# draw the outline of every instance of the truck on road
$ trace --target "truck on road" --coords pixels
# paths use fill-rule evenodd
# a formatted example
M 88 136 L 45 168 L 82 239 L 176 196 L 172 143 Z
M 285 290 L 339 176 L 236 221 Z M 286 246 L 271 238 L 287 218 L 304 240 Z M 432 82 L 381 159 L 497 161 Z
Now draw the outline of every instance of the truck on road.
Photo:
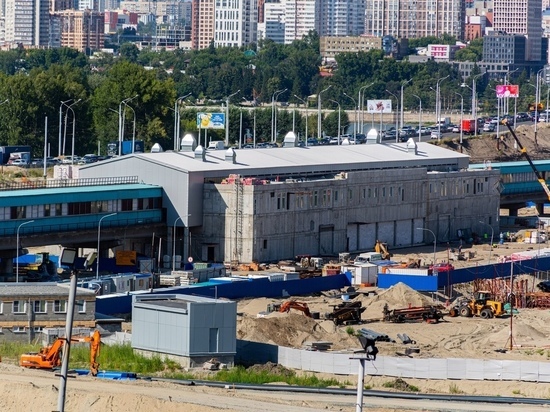
M 467 119 L 463 119 L 462 121 L 461 128 L 462 132 L 467 135 L 471 135 L 476 133 L 476 124 L 475 120 Z
M 5 165 L 9 163 L 11 155 L 14 153 L 28 153 L 28 159 L 30 163 L 31 147 L 26 145 L 15 145 L 13 146 L 0 146 L 0 165 Z
M 121 155 L 125 155 L 135 153 L 144 153 L 144 142 L 140 140 L 133 141 L 131 140 L 126 140 L 121 142 L 121 151 L 122 151 Z M 114 156 L 119 154 L 119 142 L 112 142 L 107 144 L 107 154 L 110 156 Z

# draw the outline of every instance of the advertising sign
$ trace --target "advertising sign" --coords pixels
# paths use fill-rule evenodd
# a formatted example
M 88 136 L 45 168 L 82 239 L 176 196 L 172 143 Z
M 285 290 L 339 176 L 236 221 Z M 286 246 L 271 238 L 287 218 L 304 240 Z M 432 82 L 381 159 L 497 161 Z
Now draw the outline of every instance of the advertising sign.
M 510 97 L 515 98 L 519 97 L 519 86 L 517 85 L 496 85 L 496 97 L 499 98 L 503 98 Z
M 204 129 L 225 129 L 225 113 L 212 113 L 198 112 L 197 115 L 197 128 Z
M 370 113 L 392 113 L 392 107 L 391 100 L 367 100 L 367 112 Z

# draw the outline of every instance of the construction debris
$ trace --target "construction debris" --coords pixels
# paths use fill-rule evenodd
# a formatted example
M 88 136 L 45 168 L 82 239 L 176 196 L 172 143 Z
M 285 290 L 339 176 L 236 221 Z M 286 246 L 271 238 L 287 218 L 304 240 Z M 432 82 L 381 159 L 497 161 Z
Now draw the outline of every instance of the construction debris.
M 394 322 L 421 321 L 425 321 L 429 323 L 437 322 L 443 318 L 443 314 L 439 308 L 434 306 L 409 307 L 407 308 L 390 310 L 387 304 L 383 307 L 383 320 L 389 322 Z
M 370 339 L 372 339 L 377 342 L 395 342 L 395 341 L 391 339 L 388 335 L 379 333 L 375 331 L 368 329 L 362 328 L 357 331 L 360 335 Z
M 407 334 L 397 334 L 397 337 L 401 340 L 403 344 L 416 344 L 416 341 L 411 339 Z
M 325 341 L 321 341 L 313 342 L 309 341 L 304 343 L 303 348 L 304 349 L 310 351 L 326 351 L 330 350 L 333 344 L 332 342 Z
M 329 320 L 333 320 L 336 325 L 347 324 L 345 325 L 361 323 L 361 314 L 365 311 L 366 307 L 362 307 L 362 302 L 358 301 L 350 302 L 349 301 L 334 306 L 333 311 L 325 314 L 325 319 Z

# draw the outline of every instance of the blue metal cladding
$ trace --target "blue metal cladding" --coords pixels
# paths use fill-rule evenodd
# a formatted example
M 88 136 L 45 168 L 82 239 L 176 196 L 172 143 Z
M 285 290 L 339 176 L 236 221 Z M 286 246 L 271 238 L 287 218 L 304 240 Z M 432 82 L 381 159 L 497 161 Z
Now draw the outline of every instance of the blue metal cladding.
M 343 288 L 351 285 L 351 274 L 343 274 L 306 279 L 271 282 L 267 279 L 258 279 L 245 281 L 217 283 L 214 287 L 211 283 L 205 286 L 198 285 L 186 287 L 155 289 L 154 294 L 175 294 L 194 295 L 232 299 L 266 297 L 279 298 L 286 295 L 295 296 L 311 294 L 320 291 Z M 108 315 L 132 312 L 132 294 L 128 295 L 98 296 L 96 300 L 96 312 Z
M 401 282 L 415 290 L 420 291 L 434 292 L 438 290 L 438 276 L 426 275 L 428 276 L 420 275 L 408 275 L 386 274 L 378 274 L 378 288 L 388 288 L 400 282 Z
M 481 265 L 473 267 L 450 270 L 448 277 L 446 272 L 439 273 L 438 285 L 441 289 L 449 284 L 454 284 L 468 282 L 478 279 L 490 279 L 504 277 L 509 277 L 512 273 L 513 275 L 528 274 L 532 274 L 538 271 L 545 271 L 550 270 L 550 256 L 545 255 L 537 258 L 521 260 L 517 260 L 512 263 L 508 262 L 489 265 Z

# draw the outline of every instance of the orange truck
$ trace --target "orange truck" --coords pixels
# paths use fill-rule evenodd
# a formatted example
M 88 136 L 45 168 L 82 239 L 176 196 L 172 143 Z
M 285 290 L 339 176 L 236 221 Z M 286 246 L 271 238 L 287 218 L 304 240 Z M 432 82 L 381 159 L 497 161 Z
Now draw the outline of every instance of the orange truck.
M 468 119 L 464 119 L 462 120 L 461 129 L 463 134 L 472 135 L 470 134 L 475 134 L 476 128 L 476 124 L 475 120 Z

